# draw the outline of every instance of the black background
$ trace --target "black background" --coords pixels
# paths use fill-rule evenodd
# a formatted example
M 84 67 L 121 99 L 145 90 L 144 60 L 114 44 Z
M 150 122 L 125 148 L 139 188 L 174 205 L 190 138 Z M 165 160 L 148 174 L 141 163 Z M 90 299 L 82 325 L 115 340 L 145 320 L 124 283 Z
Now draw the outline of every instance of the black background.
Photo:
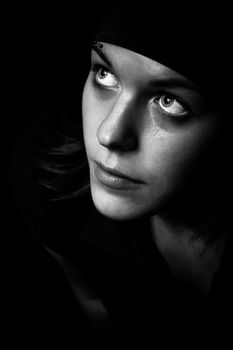
M 90 42 L 101 15 L 102 9 L 100 3 L 96 4 L 57 5 L 53 7 L 33 2 L 33 5 L 14 5 L 4 10 L 3 47 L 4 64 L 2 65 L 4 76 L 4 109 L 2 117 L 2 138 L 7 155 L 7 168 L 10 173 L 11 161 L 11 154 L 23 129 L 37 117 L 39 113 L 71 97 L 81 101 L 82 88 L 88 73 L 90 54 Z M 86 331 L 85 324 L 71 291 L 60 268 L 45 250 L 41 247 L 33 236 L 22 217 L 11 190 L 10 181 L 7 181 L 8 186 L 3 185 L 3 189 L 6 193 L 6 200 L 2 199 L 3 208 L 2 239 L 3 274 L 4 278 L 2 285 L 3 295 L 3 316 L 4 332 L 8 346 L 15 345 L 30 349 L 49 346 L 53 349 L 58 346 L 63 346 L 67 349 L 75 347 L 80 348 L 92 348 L 92 342 Z M 6 167 L 3 161 L 4 174 Z
M 9 179 L 11 153 L 17 143 L 17 139 L 25 127 L 35 119 L 39 113 L 71 97 L 81 101 L 82 89 L 90 66 L 90 41 L 104 11 L 104 0 L 93 3 L 57 4 L 53 6 L 41 3 L 10 5 L 2 10 L 3 23 L 1 48 L 3 60 L 1 67 L 4 78 L 2 82 L 3 98 L 1 121 L 1 135 L 3 155 L 1 161 L 2 176 L 7 174 L 8 180 L 2 180 L 1 202 L 2 206 L 1 244 L 2 270 L 1 288 L 3 292 L 2 303 L 2 332 L 5 339 L 6 348 L 22 346 L 24 349 L 45 348 L 49 346 L 53 349 L 61 345 L 66 349 L 97 349 L 90 338 L 80 311 L 72 293 L 60 268 L 52 258 L 33 236 L 23 218 L 12 194 Z

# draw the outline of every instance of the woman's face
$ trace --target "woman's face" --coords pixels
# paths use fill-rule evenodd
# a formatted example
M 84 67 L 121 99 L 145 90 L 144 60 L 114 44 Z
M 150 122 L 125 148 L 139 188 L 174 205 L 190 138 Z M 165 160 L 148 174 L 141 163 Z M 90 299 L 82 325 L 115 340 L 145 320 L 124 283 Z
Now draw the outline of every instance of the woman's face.
M 127 220 L 147 215 L 153 215 L 162 211 L 184 192 L 186 193 L 187 207 L 192 199 L 193 193 L 197 194 L 198 188 L 201 194 L 206 183 L 209 166 L 205 167 L 211 142 L 217 137 L 218 119 L 205 102 L 203 97 L 195 84 L 176 72 L 157 62 L 134 52 L 111 44 L 103 43 L 103 47 L 94 46 L 92 52 L 92 67 L 84 88 L 83 97 L 83 125 L 85 145 L 90 169 L 90 179 L 92 198 L 97 209 L 103 214 L 113 219 L 122 220 Z

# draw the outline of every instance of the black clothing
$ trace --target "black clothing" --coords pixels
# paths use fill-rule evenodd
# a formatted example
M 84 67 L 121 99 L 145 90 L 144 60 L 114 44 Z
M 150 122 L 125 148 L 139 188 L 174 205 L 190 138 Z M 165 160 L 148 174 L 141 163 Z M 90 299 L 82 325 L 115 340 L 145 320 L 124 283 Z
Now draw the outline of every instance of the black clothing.
M 195 289 L 178 282 L 171 274 L 165 261 L 158 251 L 150 233 L 149 225 L 145 219 L 128 222 L 119 222 L 106 218 L 97 211 L 92 202 L 90 192 L 70 201 L 58 202 L 48 202 L 36 181 L 36 175 L 31 158 L 31 143 L 37 133 L 42 131 L 39 120 L 34 126 L 28 128 L 19 140 L 13 156 L 12 169 L 12 181 L 13 189 L 23 214 L 32 231 L 42 244 L 60 255 L 82 274 L 85 282 L 102 301 L 111 316 L 116 322 L 116 333 L 107 345 L 107 349 L 184 349 L 210 349 L 217 344 L 224 349 L 224 345 L 231 341 L 232 291 L 231 281 L 232 271 L 232 265 L 231 242 L 226 247 L 220 270 L 215 274 L 210 293 L 206 297 Z M 77 346 L 79 337 L 77 333 Z

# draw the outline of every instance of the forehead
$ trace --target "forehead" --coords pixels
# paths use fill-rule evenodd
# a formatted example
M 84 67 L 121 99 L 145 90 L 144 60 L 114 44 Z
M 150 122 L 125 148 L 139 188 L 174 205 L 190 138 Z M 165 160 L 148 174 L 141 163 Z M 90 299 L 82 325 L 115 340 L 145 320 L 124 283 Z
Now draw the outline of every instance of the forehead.
M 106 61 L 108 65 L 112 67 L 118 73 L 124 74 L 124 77 L 128 77 L 132 79 L 138 77 L 145 80 L 156 79 L 161 82 L 165 82 L 169 81 L 175 85 L 184 87 L 195 91 L 200 93 L 200 88 L 193 82 L 185 77 L 181 74 L 163 64 L 143 55 L 125 48 L 119 46 L 104 42 L 102 42 L 101 48 L 98 44 L 93 46 L 93 55 L 99 56 Z
M 98 52 L 102 51 L 103 53 L 115 65 L 122 67 L 125 65 L 134 66 L 139 66 L 143 68 L 149 72 L 156 72 L 164 74 L 165 72 L 172 74 L 174 71 L 160 63 L 147 57 L 125 48 L 115 45 L 108 43 L 103 42 L 101 47 L 98 45 L 93 47 L 97 47 Z

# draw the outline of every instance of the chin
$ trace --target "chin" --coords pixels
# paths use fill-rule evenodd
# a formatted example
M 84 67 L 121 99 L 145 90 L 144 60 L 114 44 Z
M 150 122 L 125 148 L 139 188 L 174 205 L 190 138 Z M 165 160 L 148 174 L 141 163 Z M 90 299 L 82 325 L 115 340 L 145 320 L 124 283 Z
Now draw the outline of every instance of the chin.
M 147 202 L 136 198 L 132 198 L 132 196 L 126 196 L 119 194 L 114 193 L 110 193 L 102 189 L 97 186 L 91 186 L 91 190 L 92 198 L 94 204 L 97 210 L 103 215 L 113 220 L 122 221 L 128 221 L 138 219 L 148 215 L 148 213 L 151 213 L 151 209 L 143 205 Z
M 113 220 L 120 221 L 127 221 L 131 220 L 136 219 L 141 216 L 136 213 L 128 208 L 123 208 L 119 206 L 109 205 L 111 206 L 101 205 L 103 204 L 99 201 L 96 201 L 93 199 L 94 204 L 97 210 L 103 215 Z

